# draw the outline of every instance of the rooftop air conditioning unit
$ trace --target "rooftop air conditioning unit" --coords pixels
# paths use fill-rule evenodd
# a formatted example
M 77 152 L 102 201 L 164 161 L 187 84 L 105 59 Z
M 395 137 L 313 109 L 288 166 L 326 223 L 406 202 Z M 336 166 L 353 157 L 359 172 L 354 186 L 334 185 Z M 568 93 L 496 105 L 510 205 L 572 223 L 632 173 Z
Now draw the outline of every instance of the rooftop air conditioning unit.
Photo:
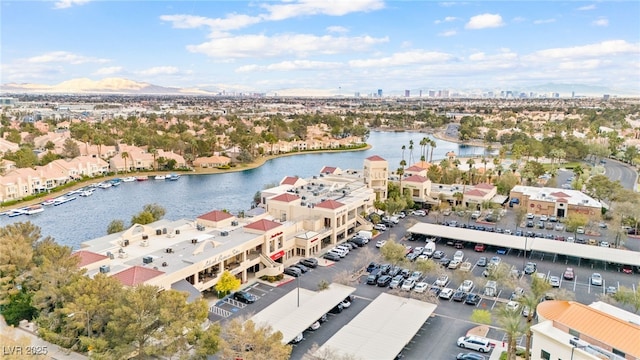
M 110 268 L 109 265 L 102 265 L 101 267 L 100 265 L 99 272 L 102 273 L 108 273 L 110 272 Z
M 220 234 L 222 236 L 228 236 L 229 234 L 229 232 L 227 231 L 221 231 Z
M 107 252 L 106 255 L 107 256 L 112 260 L 115 258 L 114 254 L 111 252 Z
M 231 224 L 233 226 L 238 226 L 238 221 L 232 221 Z
M 191 240 L 192 245 L 193 244 L 197 244 L 197 242 L 198 242 L 196 238 L 192 239 Z
M 166 251 L 166 253 L 173 253 L 173 249 L 171 248 L 167 248 Z
M 164 267 L 168 266 L 168 263 L 167 262 L 163 262 L 162 265 Z
M 149 246 L 148 240 L 142 240 L 140 244 L 140 246 L 145 247 Z
M 147 256 L 143 257 L 143 263 L 145 264 L 149 264 L 153 262 L 153 258 L 150 256 Z
M 144 234 L 142 236 L 143 241 L 144 240 L 148 239 L 148 235 Z

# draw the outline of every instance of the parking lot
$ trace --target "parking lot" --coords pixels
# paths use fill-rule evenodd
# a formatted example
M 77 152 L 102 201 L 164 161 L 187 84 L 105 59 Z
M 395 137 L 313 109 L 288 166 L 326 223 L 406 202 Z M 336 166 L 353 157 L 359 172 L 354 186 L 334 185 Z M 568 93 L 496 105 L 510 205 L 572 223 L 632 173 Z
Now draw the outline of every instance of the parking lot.
M 250 305 L 227 303 L 221 303 L 218 307 L 229 312 L 228 318 L 256 313 L 298 286 L 316 291 L 319 283 L 323 280 L 331 282 L 337 277 L 360 270 L 360 275 L 352 286 L 356 287 L 355 298 L 350 307 L 339 314 L 329 314 L 328 320 L 316 331 L 304 331 L 304 340 L 294 346 L 292 358 L 300 358 L 315 344 L 321 345 L 354 317 L 382 292 L 395 291 L 388 288 L 365 284 L 366 272 L 354 264 L 362 262 L 357 255 L 368 251 L 379 257 L 380 250 L 375 246 L 376 240 L 386 240 L 393 236 L 406 246 L 424 246 L 424 242 L 406 240 L 406 230 L 417 221 L 428 222 L 442 221 L 442 215 L 438 220 L 434 213 L 427 216 L 408 216 L 395 226 L 381 233 L 375 240 L 370 242 L 364 247 L 352 250 L 342 261 L 333 263 L 320 260 L 320 266 L 285 284 L 275 287 L 259 283 L 251 286 L 247 291 L 259 297 L 258 301 Z M 522 270 L 526 262 L 531 261 L 537 263 L 538 272 L 551 276 L 560 276 L 560 289 L 566 290 L 565 294 L 582 303 L 588 304 L 605 296 L 605 289 L 610 286 L 624 286 L 635 289 L 639 278 L 638 274 L 625 274 L 616 267 L 598 262 L 580 261 L 559 255 L 536 253 L 527 253 L 526 259 L 522 251 L 506 249 L 504 254 L 497 255 L 497 249 L 490 246 L 483 252 L 474 252 L 474 244 L 465 244 L 463 248 L 464 260 L 473 264 L 467 277 L 478 284 L 483 282 L 483 268 L 476 265 L 477 260 L 483 256 L 488 258 L 499 256 L 502 262 Z M 403 351 L 406 359 L 420 359 L 429 358 L 438 359 L 453 358 L 462 350 L 455 345 L 456 339 L 475 326 L 469 319 L 474 309 L 492 309 L 507 301 L 514 289 L 497 286 L 497 297 L 483 297 L 476 306 L 441 298 L 435 313 L 422 327 Z M 452 258 L 456 248 L 447 245 L 445 240 L 439 240 L 437 244 L 437 250 L 443 251 L 447 257 Z M 445 287 L 456 289 L 464 279 L 453 275 L 453 271 L 448 271 L 449 280 Z M 591 286 L 589 279 L 594 271 L 602 274 L 603 282 L 602 286 Z M 575 278 L 571 281 L 563 279 L 562 275 L 567 267 L 574 267 Z M 498 329 L 492 328 L 488 336 L 500 342 L 505 334 Z M 437 278 L 436 274 L 423 276 L 420 280 L 433 285 Z M 477 285 L 471 292 L 482 293 L 482 288 Z M 508 219 L 503 218 L 497 226 L 509 227 L 504 225 Z M 220 316 L 211 316 L 212 320 L 222 320 Z M 524 275 L 522 281 L 528 281 L 529 275 Z M 557 241 L 546 239 L 540 239 L 537 241 Z

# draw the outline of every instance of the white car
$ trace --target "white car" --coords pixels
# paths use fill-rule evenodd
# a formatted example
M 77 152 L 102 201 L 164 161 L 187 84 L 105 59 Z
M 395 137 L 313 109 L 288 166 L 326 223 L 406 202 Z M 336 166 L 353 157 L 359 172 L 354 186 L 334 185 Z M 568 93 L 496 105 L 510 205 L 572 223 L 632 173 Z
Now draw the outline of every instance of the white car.
M 553 287 L 558 288 L 556 287 L 560 287 L 560 278 L 557 276 L 550 276 L 549 279 L 549 284 Z
M 379 248 L 380 248 L 386 244 L 386 240 L 378 240 L 376 243 L 376 247 Z
M 308 329 L 314 331 L 320 328 L 320 322 L 318 321 L 314 322 Z
M 375 226 L 374 224 L 374 229 L 381 231 L 385 231 L 387 230 L 386 225 L 382 224 L 376 224 Z
M 459 250 L 455 252 L 453 256 L 453 260 L 456 261 L 462 262 L 464 258 L 464 254 L 463 251 Z
M 518 310 L 520 306 L 520 303 L 516 301 L 509 301 L 505 306 L 507 310 L 514 311 L 514 312 Z
M 600 273 L 592 273 L 590 281 L 591 285 L 600 286 L 602 286 L 603 281 Z
M 477 219 L 481 216 L 481 212 L 479 211 L 475 211 L 471 214 L 471 218 L 473 219 Z
M 454 290 L 450 288 L 443 288 L 439 294 L 439 296 L 440 298 L 449 300 L 453 296 Z
M 435 285 L 443 287 L 446 286 L 449 280 L 447 275 L 440 275 L 435 282 Z
M 576 229 L 576 233 L 579 234 L 584 234 L 585 232 L 585 231 L 584 227 L 579 227 Z
M 548 219 L 547 215 L 541 215 L 540 217 L 540 221 L 548 221 Z
M 535 217 L 536 216 L 532 213 L 528 213 L 527 212 L 526 217 L 529 220 L 533 220 Z
M 471 292 L 474 286 L 474 284 L 472 280 L 464 280 L 462 284 L 459 286 L 458 290 L 460 290 L 466 292 Z
M 401 287 L 402 290 L 408 291 L 412 290 L 415 286 L 416 285 L 415 280 L 412 280 L 408 279 L 404 281 Z
M 412 213 L 412 215 L 421 216 L 427 216 L 426 211 L 422 210 L 414 210 Z
M 429 287 L 427 283 L 425 282 L 420 282 L 414 285 L 416 286 L 413 289 L 414 292 L 419 293 L 424 293 Z
M 463 262 L 460 267 L 460 271 L 465 272 L 469 272 L 471 270 L 472 266 L 473 265 L 469 262 Z
M 599 246 L 604 247 L 610 247 L 610 246 L 609 242 L 605 241 L 601 241 Z

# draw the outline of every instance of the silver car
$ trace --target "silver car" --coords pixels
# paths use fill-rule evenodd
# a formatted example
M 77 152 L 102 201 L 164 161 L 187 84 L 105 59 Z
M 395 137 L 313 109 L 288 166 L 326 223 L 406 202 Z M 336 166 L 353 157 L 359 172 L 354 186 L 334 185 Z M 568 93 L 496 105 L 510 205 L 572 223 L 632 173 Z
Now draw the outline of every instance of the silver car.
M 602 286 L 603 281 L 602 277 L 600 273 L 592 273 L 590 281 L 591 285 L 598 286 Z

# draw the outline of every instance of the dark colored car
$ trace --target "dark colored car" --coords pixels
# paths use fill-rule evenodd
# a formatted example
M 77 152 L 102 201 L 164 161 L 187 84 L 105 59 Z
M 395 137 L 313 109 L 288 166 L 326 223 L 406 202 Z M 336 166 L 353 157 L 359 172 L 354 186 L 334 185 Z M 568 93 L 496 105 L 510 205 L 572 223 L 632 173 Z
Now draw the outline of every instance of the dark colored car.
M 457 302 L 461 302 L 465 301 L 466 297 L 467 297 L 467 293 L 463 291 L 459 290 L 457 292 L 456 290 L 452 296 L 452 300 Z
M 241 302 L 246 304 L 250 304 L 254 303 L 257 299 L 258 298 L 254 295 L 244 291 L 238 291 L 233 294 L 233 299 Z
M 438 250 L 433 253 L 433 259 L 442 259 L 445 255 L 446 254 L 442 251 Z
M 487 258 L 485 257 L 480 257 L 477 262 L 476 265 L 480 267 L 486 267 L 487 265 Z
M 300 263 L 309 268 L 316 268 L 318 265 L 318 260 L 314 258 L 305 258 L 300 260 Z
M 336 314 L 338 314 L 342 312 L 344 308 L 341 303 L 339 303 L 333 308 L 329 311 L 329 313 Z
M 300 263 L 298 263 L 291 266 L 300 269 L 301 273 L 305 273 L 309 271 L 309 268 L 304 265 Z
M 479 354 L 473 353 L 459 353 L 456 357 L 457 360 L 484 360 L 487 358 L 484 356 Z
M 379 264 L 375 263 L 376 262 L 371 262 L 367 267 L 366 271 L 370 273 L 372 271 L 377 268 L 379 268 Z
M 377 286 L 382 287 L 388 287 L 392 279 L 392 277 L 388 275 L 384 275 L 377 279 Z
M 444 267 L 448 267 L 451 262 L 451 259 L 445 257 L 439 260 L 440 265 L 442 265 Z
M 530 262 L 529 262 L 525 265 L 524 269 L 524 273 L 528 275 L 530 275 L 537 271 L 537 267 L 536 263 Z
M 324 258 L 325 259 L 333 261 L 340 261 L 341 258 L 336 254 L 329 252 L 323 256 Z
M 411 271 L 408 269 L 402 269 L 400 273 L 403 277 L 403 278 L 408 279 L 411 274 Z
M 478 305 L 481 300 L 481 298 L 479 295 L 469 293 L 471 294 L 468 294 L 465 300 L 465 304 L 472 305 Z
M 294 277 L 298 277 L 302 275 L 302 271 L 299 269 L 295 267 L 288 267 L 283 270 L 284 274 L 289 275 Z
M 389 272 L 388 273 L 391 277 L 395 277 L 396 275 L 400 274 L 400 273 L 402 269 L 398 266 L 393 266 Z
M 384 264 L 380 266 L 380 270 L 382 274 L 388 274 L 392 267 L 392 265 L 390 264 Z

